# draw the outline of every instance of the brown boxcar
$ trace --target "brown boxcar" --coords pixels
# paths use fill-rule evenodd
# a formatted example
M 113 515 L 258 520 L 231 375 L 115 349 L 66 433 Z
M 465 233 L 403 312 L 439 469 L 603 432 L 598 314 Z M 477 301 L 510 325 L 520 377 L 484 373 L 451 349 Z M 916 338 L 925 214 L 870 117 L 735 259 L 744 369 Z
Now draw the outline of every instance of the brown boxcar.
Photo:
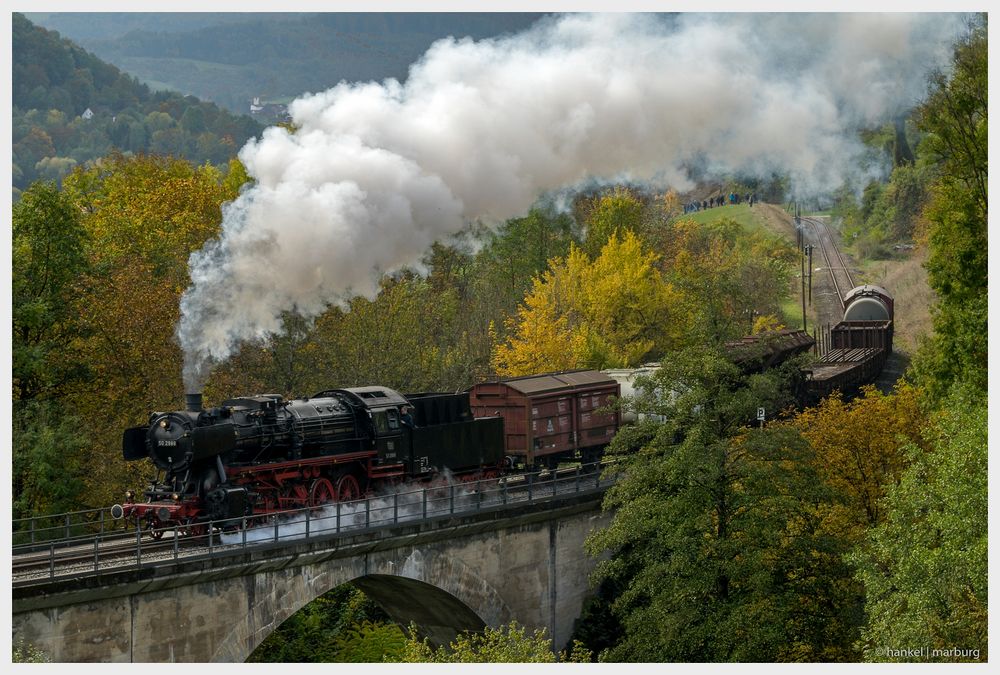
M 611 407 L 612 401 L 620 395 L 619 383 L 602 372 L 581 370 L 556 372 L 532 376 L 501 379 L 479 383 L 470 390 L 470 403 L 474 417 L 502 417 L 504 421 L 506 450 L 508 455 L 529 466 L 544 465 L 553 468 L 559 461 L 577 458 L 584 462 L 596 461 L 616 433 L 620 423 L 619 412 Z

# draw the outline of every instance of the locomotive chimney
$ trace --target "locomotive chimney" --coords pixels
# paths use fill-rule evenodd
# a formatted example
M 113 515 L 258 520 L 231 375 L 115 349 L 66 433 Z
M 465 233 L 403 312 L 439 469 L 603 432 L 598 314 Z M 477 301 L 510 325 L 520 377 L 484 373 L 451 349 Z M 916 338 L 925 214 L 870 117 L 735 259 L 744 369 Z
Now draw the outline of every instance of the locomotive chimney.
M 202 392 L 196 393 L 186 393 L 185 398 L 186 410 L 193 412 L 202 412 Z

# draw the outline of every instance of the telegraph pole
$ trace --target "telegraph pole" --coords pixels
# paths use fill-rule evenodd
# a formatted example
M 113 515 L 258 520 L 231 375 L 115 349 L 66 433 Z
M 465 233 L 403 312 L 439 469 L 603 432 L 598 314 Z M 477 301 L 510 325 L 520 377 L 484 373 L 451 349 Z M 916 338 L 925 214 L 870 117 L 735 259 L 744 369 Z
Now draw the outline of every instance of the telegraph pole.
M 801 291 L 802 313 L 802 327 L 803 331 L 807 331 L 806 318 L 806 299 L 805 276 L 805 260 L 806 260 L 804 247 L 800 248 L 801 272 Z
M 808 261 L 808 273 L 809 277 L 808 288 L 808 302 L 811 307 L 811 292 L 812 286 L 813 264 L 812 259 L 813 245 L 807 245 Z

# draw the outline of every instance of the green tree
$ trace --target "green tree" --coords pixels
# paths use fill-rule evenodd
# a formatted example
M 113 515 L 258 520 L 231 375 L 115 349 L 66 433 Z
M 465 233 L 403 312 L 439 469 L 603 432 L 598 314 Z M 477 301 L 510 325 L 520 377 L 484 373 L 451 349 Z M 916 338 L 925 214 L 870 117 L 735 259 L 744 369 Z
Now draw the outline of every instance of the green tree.
M 934 661 L 988 661 L 987 622 L 988 577 L 987 402 L 974 387 L 968 386 L 954 391 L 944 402 L 944 410 L 927 435 L 932 447 L 928 451 L 915 444 L 909 447 L 912 462 L 897 485 L 888 488 L 884 506 L 887 512 L 886 520 L 877 526 L 853 558 L 866 590 L 866 611 L 868 618 L 862 641 L 865 661 L 915 660 L 913 656 L 886 651 L 912 648 L 977 650 L 977 655 L 968 652 L 929 656 Z M 927 661 L 927 654 L 915 659 Z
M 79 510 L 81 497 L 85 489 L 82 456 L 87 445 L 86 436 L 79 431 L 85 425 L 56 401 L 24 401 L 16 403 L 13 410 L 12 439 L 12 475 L 13 517 L 18 518 Z
M 851 644 L 857 633 L 858 589 L 841 557 L 848 544 L 821 531 L 818 506 L 832 498 L 812 468 L 810 445 L 795 431 L 779 425 L 763 430 L 744 428 L 759 406 L 774 412 L 788 405 L 792 382 L 798 377 L 795 362 L 764 374 L 745 376 L 723 357 L 701 348 L 674 354 L 657 375 L 640 385 L 643 393 L 635 403 L 638 410 L 663 416 L 665 423 L 645 422 L 618 435 L 610 450 L 623 455 L 618 482 L 606 493 L 605 508 L 616 511 L 611 525 L 590 538 L 587 549 L 595 555 L 608 550 L 612 556 L 600 563 L 596 575 L 621 590 L 611 605 L 624 630 L 617 645 L 600 654 L 601 661 L 826 661 L 852 659 Z
M 12 663 L 45 663 L 50 662 L 48 655 L 42 650 L 34 646 L 19 639 L 12 644 Z
M 776 237 L 757 232 L 745 232 L 740 224 L 728 218 L 722 218 L 707 225 L 702 225 L 689 218 L 678 218 L 650 233 L 661 255 L 659 265 L 665 279 L 684 294 L 687 324 L 678 327 L 686 337 L 684 343 L 691 344 L 698 342 L 718 343 L 751 332 L 753 316 L 780 314 L 780 302 L 786 295 L 793 262 L 797 262 L 795 248 Z
M 193 135 L 197 135 L 206 130 L 206 118 L 205 111 L 198 105 L 192 105 L 186 108 L 180 120 L 180 126 Z
M 929 98 L 919 111 L 918 124 L 928 135 L 920 149 L 938 162 L 940 176 L 933 186 L 931 200 L 925 212 L 930 224 L 929 233 L 928 281 L 939 297 L 933 313 L 934 333 L 928 347 L 920 354 L 915 366 L 921 381 L 935 397 L 941 398 L 955 381 L 969 381 L 985 393 L 987 386 L 987 356 L 988 328 L 987 311 L 988 201 L 987 197 L 988 143 L 987 67 L 988 53 L 986 26 L 983 18 L 955 48 L 954 67 L 950 77 L 940 73 L 936 78 Z
M 343 584 L 308 603 L 284 622 L 262 642 L 248 658 L 248 662 L 296 663 L 384 661 L 383 653 L 397 654 L 402 651 L 404 636 L 400 628 L 388 622 L 388 616 L 361 591 L 349 584 Z M 397 645 L 394 651 L 390 649 L 390 643 Z M 398 643 L 391 638 L 398 634 Z
M 407 649 L 407 636 L 399 625 L 388 623 L 374 623 L 367 620 L 348 629 L 337 638 L 334 644 L 338 662 L 359 663 L 376 663 L 390 661 L 401 661 Z
M 489 278 L 483 286 L 494 286 L 506 292 L 507 303 L 506 310 L 511 313 L 531 284 L 532 278 L 546 269 L 550 259 L 564 256 L 568 253 L 571 243 L 575 242 L 575 226 L 569 214 L 557 212 L 551 205 L 535 204 L 526 217 L 509 219 L 494 232 L 487 233 L 487 242 L 477 257 L 477 265 L 482 268 L 477 274 Z
M 610 192 L 597 198 L 588 215 L 585 222 L 587 233 L 582 249 L 595 258 L 613 235 L 622 240 L 627 231 L 640 236 L 644 228 L 644 205 L 633 192 L 619 185 Z
M 528 630 L 515 622 L 495 628 L 487 626 L 479 633 L 463 633 L 446 646 L 432 648 L 427 641 L 418 639 L 415 628 L 411 626 L 409 637 L 404 654 L 400 660 L 413 663 L 554 663 L 558 661 L 585 662 L 590 660 L 590 653 L 578 643 L 573 645 L 573 649 L 568 655 L 564 653 L 558 656 L 552 652 L 552 641 L 546 635 L 545 629 L 538 629 L 529 634 Z
M 71 309 L 71 300 L 79 279 L 89 268 L 85 250 L 87 235 L 82 225 L 79 211 L 68 197 L 59 191 L 53 183 L 35 183 L 12 209 L 12 346 L 14 398 L 19 401 L 52 394 L 80 372 L 80 368 L 64 364 L 59 357 L 72 337 L 78 334 L 79 326 Z

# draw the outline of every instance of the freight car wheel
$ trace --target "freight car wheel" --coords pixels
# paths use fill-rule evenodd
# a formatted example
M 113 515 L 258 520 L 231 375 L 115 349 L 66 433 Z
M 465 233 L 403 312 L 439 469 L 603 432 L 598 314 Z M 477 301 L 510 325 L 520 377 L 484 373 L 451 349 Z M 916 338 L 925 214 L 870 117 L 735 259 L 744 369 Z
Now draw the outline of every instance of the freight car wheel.
M 325 478 L 319 478 L 314 480 L 310 488 L 310 506 L 318 506 L 329 503 L 334 501 L 338 493 L 331 482 Z
M 356 477 L 351 474 L 346 474 L 337 481 L 337 486 L 336 490 L 337 500 L 342 502 L 347 501 L 353 501 L 361 498 L 361 493 L 360 486 Z

